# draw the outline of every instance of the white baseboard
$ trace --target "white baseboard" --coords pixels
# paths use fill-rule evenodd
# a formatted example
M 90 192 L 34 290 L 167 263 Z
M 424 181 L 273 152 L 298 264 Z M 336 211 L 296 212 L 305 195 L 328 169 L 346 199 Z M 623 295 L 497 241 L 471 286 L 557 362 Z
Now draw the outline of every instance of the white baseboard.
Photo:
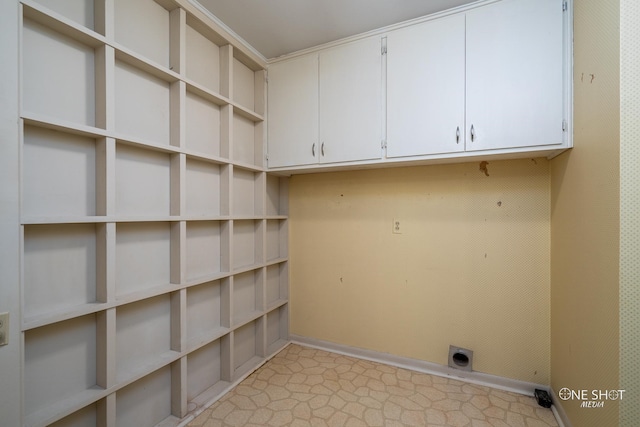
M 558 397 L 555 391 L 550 386 L 549 390 L 550 396 L 551 394 L 553 404 L 552 409 L 554 413 L 555 417 L 558 422 L 560 427 L 573 427 L 562 405 L 561 401 Z
M 498 389 L 533 396 L 535 388 L 549 390 L 549 386 L 545 385 L 522 381 L 474 371 L 463 371 L 431 362 L 364 349 L 349 346 L 291 334 L 290 338 L 292 342 L 305 346 L 376 362 L 443 377 L 451 378 L 470 383 L 487 386 Z

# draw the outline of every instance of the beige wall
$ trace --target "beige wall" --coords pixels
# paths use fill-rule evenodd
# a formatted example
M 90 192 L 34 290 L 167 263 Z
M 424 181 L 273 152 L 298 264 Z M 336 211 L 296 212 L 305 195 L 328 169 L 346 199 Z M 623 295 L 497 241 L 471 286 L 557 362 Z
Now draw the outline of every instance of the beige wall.
M 637 142 L 640 138 L 640 68 L 640 3 L 636 0 L 620 0 L 621 82 L 621 139 L 620 143 L 621 161 L 621 177 L 620 272 L 620 374 L 621 388 L 626 390 L 629 399 L 624 399 L 620 405 L 620 427 L 636 427 L 640 425 L 640 360 L 640 281 L 640 201 L 640 146 Z
M 619 1 L 574 0 L 574 150 L 551 160 L 551 385 L 557 393 L 561 388 L 597 390 L 618 388 L 619 321 L 619 147 L 620 100 L 619 93 Z M 563 406 L 573 425 L 583 427 L 616 426 L 618 419 L 618 409 L 615 402 L 607 402 L 602 409 L 579 408 L 580 401 L 565 401 Z
M 292 177 L 290 188 L 291 332 L 298 335 L 425 360 L 446 365 L 449 344 L 471 348 L 474 352 L 474 370 L 530 382 L 549 384 L 549 166 L 546 158 L 490 162 L 488 178 L 481 172 L 477 163 L 303 175 Z M 400 219 L 402 234 L 392 234 L 393 218 Z

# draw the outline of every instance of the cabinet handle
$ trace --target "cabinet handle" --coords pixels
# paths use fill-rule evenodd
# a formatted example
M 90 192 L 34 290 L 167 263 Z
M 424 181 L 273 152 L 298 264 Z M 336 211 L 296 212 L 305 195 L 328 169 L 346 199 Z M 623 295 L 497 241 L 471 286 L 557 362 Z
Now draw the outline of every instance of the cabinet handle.
M 321 146 L 321 153 L 324 158 L 325 153 L 324 150 L 324 144 L 325 146 L 324 141 Z
M 313 143 L 312 148 L 312 156 L 315 157 L 315 145 L 317 144 Z
M 470 131 L 471 141 L 474 142 L 475 138 L 475 130 L 473 125 L 472 124 Z
M 460 130 L 459 125 L 456 130 L 456 144 L 459 144 L 460 134 Z

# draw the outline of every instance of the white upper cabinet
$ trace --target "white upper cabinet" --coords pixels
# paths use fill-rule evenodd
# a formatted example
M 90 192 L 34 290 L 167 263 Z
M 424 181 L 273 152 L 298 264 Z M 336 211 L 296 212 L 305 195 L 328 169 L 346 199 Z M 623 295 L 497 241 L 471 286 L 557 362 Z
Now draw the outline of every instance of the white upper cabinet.
M 458 10 L 410 22 L 354 41 L 315 50 L 307 55 L 274 61 L 269 68 L 269 167 L 292 171 L 320 166 L 383 165 L 405 162 L 422 163 L 463 160 L 468 157 L 514 158 L 528 156 L 553 156 L 572 146 L 571 99 L 571 7 L 560 0 L 502 0 L 478 2 Z
M 329 163 L 376 159 L 381 158 L 383 112 L 382 103 L 382 54 L 380 37 L 371 37 L 329 49 L 320 53 L 320 72 L 319 76 L 320 102 L 320 162 Z
M 312 164 L 317 163 L 320 150 L 318 142 L 318 54 L 314 53 L 273 64 L 269 67 L 268 100 L 268 166 L 272 168 L 277 167 Z
M 381 37 L 372 37 L 314 53 L 304 55 L 273 64 L 269 68 L 268 99 L 268 164 L 270 168 L 351 161 L 361 161 L 381 158 L 383 115 L 382 97 L 383 91 Z
M 460 14 L 429 21 L 392 32 L 387 35 L 387 157 L 400 157 L 464 151 L 465 143 L 465 83 L 464 79 L 465 57 L 465 14 Z
M 472 151 L 563 144 L 563 19 L 562 2 L 555 0 L 504 0 L 471 10 L 466 13 L 466 104 L 467 108 L 466 127 L 466 151 Z

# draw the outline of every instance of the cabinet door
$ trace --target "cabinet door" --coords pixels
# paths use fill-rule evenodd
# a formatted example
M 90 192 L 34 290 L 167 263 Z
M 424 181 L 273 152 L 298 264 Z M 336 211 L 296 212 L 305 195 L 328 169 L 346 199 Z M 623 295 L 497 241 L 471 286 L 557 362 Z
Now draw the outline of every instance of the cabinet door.
M 318 54 L 310 54 L 274 64 L 269 67 L 268 98 L 268 166 L 272 168 L 310 164 L 317 163 L 320 150 L 318 143 Z
M 376 159 L 381 157 L 382 127 L 382 58 L 380 37 L 372 37 L 337 47 L 320 53 L 320 142 L 321 146 L 320 162 L 324 163 Z
M 460 14 L 426 22 L 387 34 L 387 157 L 399 157 L 464 151 L 465 78 L 464 74 L 465 60 L 465 16 Z
M 466 15 L 467 77 L 467 130 L 466 147 L 467 151 L 559 144 L 563 144 L 563 21 L 562 2 L 558 0 L 505 0 L 469 11 Z

